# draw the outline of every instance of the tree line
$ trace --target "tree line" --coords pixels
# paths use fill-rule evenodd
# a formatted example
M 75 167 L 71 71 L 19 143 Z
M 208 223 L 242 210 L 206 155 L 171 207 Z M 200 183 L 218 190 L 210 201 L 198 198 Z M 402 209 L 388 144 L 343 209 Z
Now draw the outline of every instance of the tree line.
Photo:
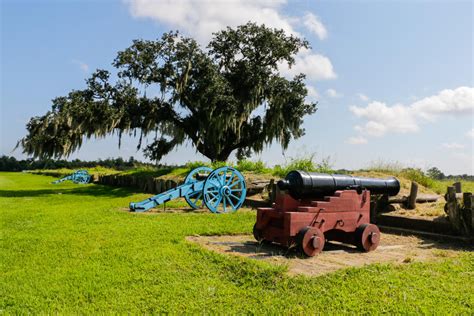
M 461 175 L 445 175 L 439 168 L 435 167 L 432 167 L 426 171 L 426 175 L 431 178 L 434 179 L 438 180 L 451 179 L 455 180 L 460 179 L 465 180 L 474 181 L 474 175 L 463 174 Z
M 14 157 L 4 155 L 0 157 L 0 171 L 17 171 L 41 169 L 57 169 L 66 168 L 70 169 L 91 168 L 99 166 L 119 170 L 124 170 L 136 167 L 148 165 L 153 165 L 135 160 L 133 156 L 126 160 L 120 157 L 118 158 L 109 158 L 102 160 L 102 159 L 91 161 L 87 161 L 76 159 L 69 161 L 65 160 L 43 159 L 35 159 L 31 158 L 20 160 L 18 160 Z
M 125 170 L 133 168 L 146 166 L 151 167 L 160 167 L 160 165 L 138 161 L 132 155 L 127 161 L 120 157 L 116 158 L 99 159 L 91 161 L 87 161 L 76 159 L 70 161 L 53 159 L 37 159 L 31 158 L 18 160 L 14 157 L 4 155 L 0 157 L 0 171 L 17 171 L 43 169 L 58 169 L 65 168 L 70 169 L 91 168 L 99 166 L 119 170 Z M 334 173 L 330 169 L 326 162 L 315 165 L 311 159 L 305 159 L 295 160 L 279 172 L 280 165 L 273 168 L 274 172 L 283 176 L 290 170 L 297 169 Z M 432 167 L 425 172 L 419 169 L 405 169 L 408 170 L 414 170 L 423 176 L 438 180 L 461 180 L 474 181 L 474 175 L 463 174 L 457 175 L 445 175 L 441 170 L 436 167 Z M 235 166 L 243 171 L 249 171 L 260 172 L 267 167 L 261 161 L 253 162 L 246 160 L 242 160 Z M 191 162 L 185 165 L 192 169 L 203 164 L 202 162 Z M 350 174 L 351 170 L 339 169 L 335 173 Z M 307 168 L 310 163 L 312 168 Z

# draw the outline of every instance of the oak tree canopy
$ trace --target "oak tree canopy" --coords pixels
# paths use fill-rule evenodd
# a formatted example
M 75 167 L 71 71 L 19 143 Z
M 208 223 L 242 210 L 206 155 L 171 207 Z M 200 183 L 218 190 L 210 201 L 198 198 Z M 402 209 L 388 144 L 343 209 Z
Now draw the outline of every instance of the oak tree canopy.
M 28 135 L 19 141 L 24 153 L 41 158 L 57 158 L 67 156 L 81 147 L 84 140 L 93 137 L 104 137 L 111 134 L 139 134 L 138 149 L 142 146 L 144 137 L 152 138 L 153 142 L 144 148 L 145 154 L 153 160 L 159 160 L 177 146 L 190 140 L 198 152 L 212 160 L 225 161 L 234 150 L 239 157 L 249 156 L 253 152 L 260 152 L 266 144 L 277 141 L 285 150 L 291 139 L 301 137 L 304 133 L 302 126 L 304 116 L 315 112 L 317 104 L 305 101 L 307 90 L 304 82 L 305 74 L 300 74 L 289 80 L 282 76 L 278 68 L 280 64 L 294 65 L 294 57 L 301 48 L 309 48 L 308 42 L 279 30 L 251 23 L 234 28 L 228 28 L 215 34 L 206 49 L 202 49 L 194 39 L 181 36 L 178 32 L 165 33 L 159 40 L 135 40 L 129 48 L 119 52 L 112 65 L 117 72 L 97 69 L 86 82 L 86 88 L 82 90 L 73 90 L 66 96 L 58 97 L 52 100 L 52 108 L 45 115 L 31 118 L 27 126 Z

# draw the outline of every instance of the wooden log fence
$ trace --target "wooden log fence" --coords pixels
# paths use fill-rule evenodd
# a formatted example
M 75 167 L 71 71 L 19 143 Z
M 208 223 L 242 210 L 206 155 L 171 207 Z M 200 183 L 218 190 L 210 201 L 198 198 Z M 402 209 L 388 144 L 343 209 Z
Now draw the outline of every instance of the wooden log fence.
M 410 193 L 408 196 L 403 196 L 399 195 L 391 197 L 386 196 L 382 196 L 374 199 L 375 205 L 371 208 L 375 209 L 375 213 L 385 213 L 394 211 L 397 209 L 392 204 L 400 204 L 404 208 L 411 210 L 415 209 L 417 203 L 432 203 L 437 201 L 440 197 L 439 195 L 427 194 L 418 194 L 418 184 L 414 180 L 411 184 Z
M 154 194 L 162 193 L 179 185 L 180 183 L 170 179 L 165 179 L 150 177 L 141 177 L 130 175 L 95 175 L 94 179 L 94 183 L 108 185 L 118 187 L 128 187 L 137 189 L 142 192 Z M 261 180 L 249 180 L 247 184 L 247 195 L 250 196 L 258 194 L 267 191 L 271 194 L 273 186 L 271 184 L 273 180 Z
M 425 194 L 418 194 L 416 198 L 416 203 L 432 203 L 437 201 L 440 197 L 439 195 Z M 396 196 L 392 197 L 388 197 L 388 204 L 405 204 L 407 203 L 409 198 L 406 196 Z
M 94 182 L 98 184 L 101 184 L 118 187 L 127 187 L 136 189 L 142 192 L 154 194 L 162 193 L 163 192 L 178 185 L 176 181 L 157 178 L 151 177 L 141 177 L 130 175 L 98 175 Z
M 459 234 L 465 236 L 474 236 L 474 210 L 473 212 L 474 198 L 471 192 L 467 192 L 461 193 L 462 191 L 460 183 L 456 183 L 456 184 L 447 188 L 447 193 L 445 196 L 446 203 L 444 209 L 447 215 L 452 228 Z
M 411 184 L 410 193 L 407 200 L 406 204 L 406 208 L 409 209 L 415 209 L 416 207 L 416 200 L 418 192 L 418 185 L 416 182 L 412 181 Z

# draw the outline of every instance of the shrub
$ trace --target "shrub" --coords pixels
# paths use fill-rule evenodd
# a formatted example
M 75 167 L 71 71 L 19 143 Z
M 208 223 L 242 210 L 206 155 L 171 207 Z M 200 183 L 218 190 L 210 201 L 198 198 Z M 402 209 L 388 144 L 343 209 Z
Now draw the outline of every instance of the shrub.
M 244 159 L 237 162 L 236 168 L 240 171 L 247 171 L 257 173 L 267 173 L 269 170 L 263 161 L 259 160 L 255 161 L 253 161 L 246 159 Z
M 372 162 L 371 162 L 367 170 L 370 171 L 380 172 L 394 174 L 400 173 L 402 171 L 403 167 L 401 163 L 396 161 L 389 162 L 382 160 L 377 160 Z
M 417 183 L 426 187 L 431 187 L 434 185 L 434 181 L 424 173 L 421 169 L 417 168 L 406 168 L 402 170 L 401 169 L 400 175 L 410 180 L 417 182 Z
M 335 171 L 330 167 L 329 157 L 323 159 L 320 164 L 314 161 L 315 154 L 312 154 L 307 157 L 295 158 L 290 158 L 290 162 L 282 166 L 280 165 L 276 165 L 273 170 L 273 175 L 283 177 L 291 171 L 294 170 L 299 170 L 315 172 L 329 173 L 333 173 Z
M 215 169 L 220 168 L 226 166 L 233 167 L 234 165 L 233 163 L 229 161 L 230 162 L 222 161 L 215 161 L 210 164 L 211 166 L 211 168 Z
M 196 168 L 204 166 L 211 167 L 211 164 L 207 162 L 197 161 L 190 162 L 192 161 L 185 163 L 185 167 L 191 170 L 195 169 Z

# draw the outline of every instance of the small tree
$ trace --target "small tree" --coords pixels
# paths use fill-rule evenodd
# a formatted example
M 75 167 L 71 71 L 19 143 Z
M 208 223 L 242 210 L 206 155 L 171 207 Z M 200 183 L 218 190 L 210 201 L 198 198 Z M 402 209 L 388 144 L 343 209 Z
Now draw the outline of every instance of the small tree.
M 294 64 L 294 55 L 302 48 L 308 48 L 308 43 L 294 36 L 288 36 L 282 31 L 249 23 L 234 29 L 228 28 L 215 34 L 206 50 L 202 50 L 194 40 L 172 32 L 164 34 L 159 41 L 135 40 L 132 46 L 119 53 L 112 65 L 118 70 L 117 79 L 114 83 L 108 70 L 97 70 L 87 81 L 87 88 L 83 90 L 73 90 L 66 96 L 53 99 L 52 109 L 43 116 L 32 118 L 27 125 L 28 135 L 19 142 L 25 153 L 38 157 L 59 157 L 69 155 L 81 146 L 84 138 L 99 137 L 117 133 L 120 139 L 123 133 L 136 134 L 139 130 L 140 136 L 137 149 L 141 147 L 143 136 L 154 135 L 154 142 L 145 148 L 145 155 L 154 160 L 159 160 L 177 146 L 189 139 L 198 151 L 213 161 L 225 161 L 234 150 L 242 157 L 261 151 L 264 145 L 276 140 L 286 149 L 291 139 L 301 137 L 305 132 L 301 127 L 304 116 L 315 112 L 317 104 L 304 102 L 307 94 L 302 73 L 289 81 L 280 75 L 278 68 L 280 63 Z
M 439 169 L 437 167 L 433 167 L 429 169 L 428 168 L 427 172 L 426 172 L 429 177 L 433 179 L 440 180 L 444 179 L 445 177 L 444 173 Z

